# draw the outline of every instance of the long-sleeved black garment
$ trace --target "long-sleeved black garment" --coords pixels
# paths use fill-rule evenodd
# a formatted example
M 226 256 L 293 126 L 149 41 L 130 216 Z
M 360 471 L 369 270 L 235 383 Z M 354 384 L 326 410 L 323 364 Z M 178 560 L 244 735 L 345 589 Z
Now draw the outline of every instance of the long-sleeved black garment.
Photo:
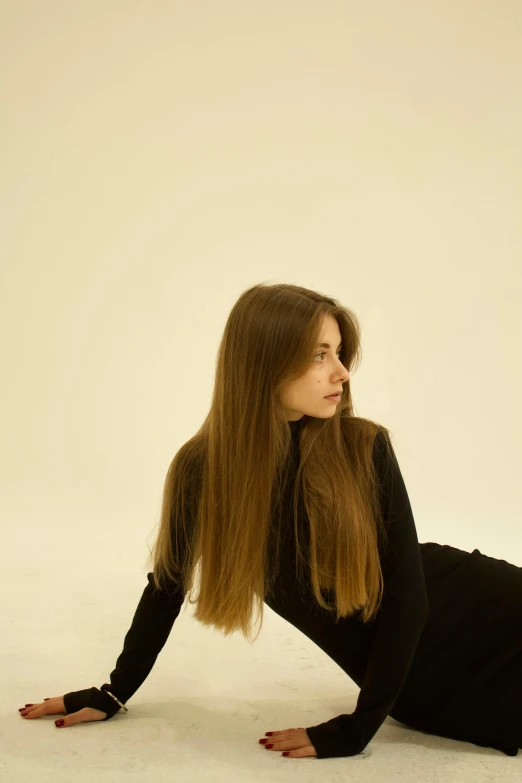
M 383 599 L 377 617 L 364 625 L 357 615 L 335 622 L 335 614 L 321 609 L 312 597 L 311 588 L 298 586 L 295 570 L 295 542 L 291 504 L 296 471 L 292 471 L 282 498 L 283 542 L 275 590 L 265 603 L 322 648 L 361 687 L 355 710 L 306 729 L 319 758 L 356 755 L 365 748 L 388 715 L 419 730 L 495 748 L 513 756 L 522 745 L 522 569 L 481 554 L 477 549 L 472 553 L 433 543 L 419 544 L 410 502 L 395 454 L 388 455 L 379 434 L 373 452 L 381 488 L 381 501 L 388 539 L 381 559 L 384 581 Z M 110 679 L 101 687 L 110 690 L 124 703 L 137 691 L 151 670 L 168 637 L 185 599 L 181 588 L 173 595 L 154 591 L 151 572 Z M 299 422 L 291 422 L 293 466 L 299 465 Z M 119 709 L 113 701 L 108 718 Z

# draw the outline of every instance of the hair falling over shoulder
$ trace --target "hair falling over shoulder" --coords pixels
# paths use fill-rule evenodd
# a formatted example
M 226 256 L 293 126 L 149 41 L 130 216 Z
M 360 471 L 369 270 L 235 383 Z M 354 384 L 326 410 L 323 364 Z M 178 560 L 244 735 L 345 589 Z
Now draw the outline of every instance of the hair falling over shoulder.
M 150 557 L 156 590 L 185 595 L 192 590 L 199 565 L 199 596 L 188 601 L 196 606 L 194 619 L 220 630 L 225 636 L 238 630 L 250 641 L 254 606 L 262 623 L 264 598 L 271 593 L 279 559 L 269 556 L 269 540 L 279 552 L 279 530 L 273 519 L 293 438 L 280 397 L 284 384 L 306 372 L 316 351 L 322 320 L 329 314 L 337 320 L 342 337 L 341 363 L 351 369 L 361 358 L 360 328 L 355 314 L 331 298 L 311 290 L 290 284 L 262 284 L 249 288 L 239 298 L 229 315 L 218 351 L 215 384 L 211 408 L 200 430 L 178 450 L 171 463 L 165 479 L 159 531 Z M 297 470 L 293 503 L 300 581 L 305 570 L 316 601 L 324 610 L 335 611 L 337 620 L 360 611 L 363 623 L 374 619 L 380 605 L 383 585 L 379 548 L 384 529 L 379 496 L 379 483 L 372 457 L 376 436 L 380 433 L 391 448 L 387 427 L 353 415 L 350 386 L 347 382 L 335 414 L 328 420 L 304 416 L 299 431 L 300 461 Z M 309 524 L 307 551 L 299 544 L 303 522 L 298 520 L 298 502 L 302 502 Z M 329 606 L 320 591 L 331 591 L 336 605 Z

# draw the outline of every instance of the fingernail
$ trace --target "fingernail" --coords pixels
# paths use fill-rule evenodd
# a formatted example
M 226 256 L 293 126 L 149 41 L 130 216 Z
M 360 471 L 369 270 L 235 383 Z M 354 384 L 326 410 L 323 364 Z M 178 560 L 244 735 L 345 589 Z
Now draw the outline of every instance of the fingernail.
M 59 727 L 63 727 L 64 725 L 64 720 L 62 719 L 60 719 L 55 721 L 55 726 Z
M 261 744 L 265 744 L 269 741 L 266 739 L 260 739 L 259 742 Z
M 273 732 L 269 731 L 267 732 L 265 732 L 265 736 L 272 736 Z

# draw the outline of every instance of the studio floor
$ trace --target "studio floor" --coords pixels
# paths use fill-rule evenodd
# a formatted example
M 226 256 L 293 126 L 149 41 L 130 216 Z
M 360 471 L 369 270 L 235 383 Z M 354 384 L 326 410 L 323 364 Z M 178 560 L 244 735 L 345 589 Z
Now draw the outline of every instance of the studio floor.
M 132 559 L 116 572 L 107 555 L 101 555 L 90 569 L 89 578 L 72 579 L 73 570 L 51 569 L 32 555 L 29 568 L 21 562 L 4 564 L 4 609 L 0 618 L 2 657 L 0 779 L 15 783 L 37 778 L 39 783 L 58 783 L 75 779 L 76 783 L 167 782 L 269 781 L 338 780 L 414 783 L 521 782 L 522 756 L 508 757 L 498 751 L 415 731 L 389 717 L 362 754 L 353 757 L 291 759 L 265 749 L 257 742 L 267 731 L 314 725 L 355 708 L 359 688 L 312 642 L 266 607 L 262 631 L 253 646 L 238 635 L 226 639 L 194 622 L 187 600 L 149 677 L 128 703 L 129 713 L 119 713 L 109 721 L 84 723 L 59 730 L 53 725 L 59 714 L 26 721 L 18 715 L 19 706 L 106 682 L 115 662 L 147 578 Z

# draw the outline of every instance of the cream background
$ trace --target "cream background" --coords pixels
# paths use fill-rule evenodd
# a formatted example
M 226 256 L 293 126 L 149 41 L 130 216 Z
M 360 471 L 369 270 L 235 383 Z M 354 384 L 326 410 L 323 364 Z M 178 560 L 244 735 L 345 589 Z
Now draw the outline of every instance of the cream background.
M 522 759 L 412 731 L 389 717 L 362 757 L 324 760 L 268 758 L 256 742 L 267 730 L 318 724 L 355 707 L 358 689 L 323 652 L 266 608 L 264 629 L 254 647 L 238 636 L 228 640 L 192 622 L 186 605 L 150 676 L 129 703 L 129 713 L 102 724 L 88 723 L 56 733 L 53 716 L 22 724 L 17 707 L 108 680 L 145 584 L 147 546 L 153 542 L 166 470 L 176 450 L 198 429 L 210 405 L 217 349 L 228 314 L 243 289 L 261 281 L 294 283 L 323 291 L 355 310 L 362 324 L 363 362 L 351 381 L 356 412 L 390 427 L 422 541 L 439 541 L 522 565 L 520 526 L 522 419 L 522 150 L 522 6 L 514 1 L 340 2 L 131 2 L 6 0 L 1 7 L 1 308 L 2 344 L 1 467 L 2 555 L 2 714 L 0 768 L 11 782 L 37 773 L 40 781 L 55 780 L 173 780 L 291 780 L 305 774 L 372 780 L 399 773 L 403 781 L 453 778 L 516 780 Z

